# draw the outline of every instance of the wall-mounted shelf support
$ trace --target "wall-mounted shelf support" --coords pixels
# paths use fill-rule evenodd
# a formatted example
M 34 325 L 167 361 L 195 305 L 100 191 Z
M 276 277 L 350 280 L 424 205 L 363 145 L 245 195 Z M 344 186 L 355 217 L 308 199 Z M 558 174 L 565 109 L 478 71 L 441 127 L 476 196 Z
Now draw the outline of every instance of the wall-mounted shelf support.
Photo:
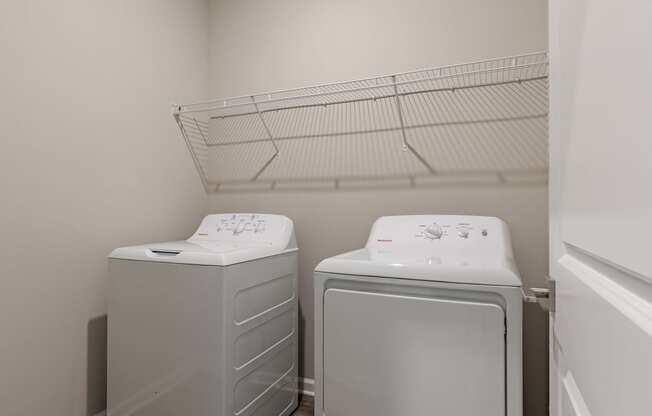
M 255 96 L 251 96 L 251 99 L 257 114 L 262 125 L 267 135 L 269 140 L 274 148 L 274 153 L 253 177 L 251 180 L 256 181 L 260 176 L 268 167 L 279 154 L 279 149 L 277 144 L 272 133 L 269 128 L 264 118 L 256 101 Z
M 180 130 L 182 136 L 189 150 L 194 164 L 198 172 L 204 188 L 208 193 L 211 189 L 207 179 L 207 173 L 199 160 L 198 156 L 195 149 L 196 146 L 193 145 L 191 138 L 186 129 L 181 117 L 180 111 L 182 107 L 180 105 L 174 104 L 173 107 L 173 116 Z M 195 119 L 198 129 L 201 133 L 201 129 Z M 202 133 L 202 136 L 206 142 L 205 138 Z
M 408 142 L 407 135 L 405 129 L 405 125 L 403 117 L 403 113 L 399 96 L 398 89 L 396 81 L 396 75 L 391 76 L 392 81 L 397 114 L 399 121 L 402 138 L 402 145 L 404 151 L 408 150 L 416 157 L 418 161 L 426 167 L 431 174 L 436 174 L 435 170 L 419 152 Z

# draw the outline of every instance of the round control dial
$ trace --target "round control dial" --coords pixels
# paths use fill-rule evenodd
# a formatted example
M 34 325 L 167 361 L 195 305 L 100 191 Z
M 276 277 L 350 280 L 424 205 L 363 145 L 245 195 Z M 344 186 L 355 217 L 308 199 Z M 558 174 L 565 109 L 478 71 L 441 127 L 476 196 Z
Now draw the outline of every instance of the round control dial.
M 432 239 L 440 239 L 443 235 L 443 229 L 436 223 L 434 223 L 425 228 L 424 232 L 424 236 L 427 238 Z
M 233 235 L 238 235 L 245 231 L 246 225 L 248 225 L 249 224 L 242 221 L 238 223 L 233 230 Z

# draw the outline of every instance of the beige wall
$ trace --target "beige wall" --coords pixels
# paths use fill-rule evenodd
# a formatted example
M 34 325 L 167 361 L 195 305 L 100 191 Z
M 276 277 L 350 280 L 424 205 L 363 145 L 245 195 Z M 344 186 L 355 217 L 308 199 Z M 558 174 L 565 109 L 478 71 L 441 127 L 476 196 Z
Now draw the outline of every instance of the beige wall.
M 443 0 L 359 0 L 355 1 L 279 0 L 275 1 L 231 0 L 213 0 L 211 4 L 210 67 L 210 91 L 213 96 L 231 96 L 357 78 L 546 49 L 546 0 L 447 1 Z M 283 213 L 295 219 L 300 247 L 300 296 L 302 328 L 302 372 L 305 377 L 313 376 L 312 270 L 320 259 L 364 245 L 370 225 L 380 215 L 423 213 L 459 213 L 497 216 L 506 220 L 511 227 L 518 264 L 528 286 L 542 284 L 547 271 L 547 185 L 541 182 L 502 185 L 490 180 L 446 182 L 416 189 L 399 184 L 382 190 L 364 186 L 356 190 L 289 191 L 225 193 L 210 195 L 211 212 L 248 211 Z M 535 307 L 527 306 L 525 326 L 526 408 L 528 416 L 546 415 L 547 387 L 547 328 L 545 315 Z
M 0 1 L 0 217 L 0 414 L 4 416 L 82 416 L 104 410 L 105 380 L 107 253 L 116 246 L 149 241 L 181 238 L 190 234 L 207 209 L 206 196 L 167 106 L 170 101 L 204 97 L 207 83 L 207 4 L 204 0 L 24 1 Z

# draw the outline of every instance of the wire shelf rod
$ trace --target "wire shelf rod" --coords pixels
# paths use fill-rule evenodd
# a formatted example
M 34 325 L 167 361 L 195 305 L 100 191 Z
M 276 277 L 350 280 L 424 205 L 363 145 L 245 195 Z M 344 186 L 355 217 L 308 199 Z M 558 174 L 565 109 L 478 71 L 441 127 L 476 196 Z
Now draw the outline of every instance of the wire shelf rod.
M 457 170 L 439 170 L 435 175 L 428 173 L 419 174 L 379 175 L 363 175 L 341 176 L 324 176 L 306 177 L 299 180 L 291 177 L 286 178 L 282 177 L 271 179 L 259 179 L 256 183 L 260 184 L 283 183 L 287 184 L 295 182 L 331 182 L 336 180 L 341 182 L 370 181 L 382 181 L 396 179 L 409 179 L 407 178 L 421 179 L 430 178 L 434 176 L 458 178 L 482 176 L 493 176 L 500 174 L 505 176 L 518 175 L 522 175 L 530 177 L 547 174 L 549 170 L 541 168 L 537 169 L 511 168 L 497 170 L 489 169 L 483 169 L 463 171 Z M 230 180 L 215 182 L 215 186 L 234 185 L 250 185 L 252 181 L 243 179 Z
M 400 97 L 449 91 L 465 90 L 470 89 L 504 85 L 513 84 L 520 84 L 547 79 L 549 76 L 539 76 L 526 79 L 513 80 L 464 86 L 436 88 L 404 92 L 399 92 L 398 95 Z M 271 109 L 259 110 L 262 114 L 280 111 L 307 108 L 335 106 L 336 105 L 380 100 L 393 98 L 396 94 L 392 93 L 378 96 L 336 101 L 325 103 L 319 103 L 279 107 Z M 257 111 L 246 112 L 224 115 L 211 116 L 210 119 L 225 119 L 234 117 L 256 115 Z M 215 109 L 194 110 L 193 112 L 206 112 L 215 111 Z M 243 106 L 252 104 L 242 104 Z
M 547 61 L 515 66 L 509 66 L 471 71 L 435 77 L 428 77 L 412 80 L 396 82 L 396 86 L 401 86 L 424 82 L 444 80 L 449 80 L 455 78 L 462 78 L 473 74 L 511 71 L 532 66 L 540 66 L 547 65 Z M 385 83 L 383 84 L 369 85 L 337 91 L 331 91 L 309 94 L 305 94 L 293 96 L 267 99 L 258 101 L 258 104 L 266 104 L 270 103 L 311 98 L 370 90 L 374 89 L 393 88 L 394 83 Z M 180 105 L 181 109 L 176 112 L 179 114 L 205 112 L 228 109 L 250 106 L 252 103 L 247 102 L 245 103 L 240 103 L 196 109 L 189 108 L 200 104 L 192 104 Z M 487 86 L 499 84 L 506 81 L 497 81 L 477 85 L 461 86 L 451 86 L 445 89 L 462 89 L 463 87 L 472 88 L 479 86 Z M 220 101 L 227 102 L 237 98 L 211 101 L 208 104 Z M 520 82 L 524 79 L 515 79 L 508 82 Z M 547 74 L 538 78 L 547 78 Z M 272 95 L 270 94 L 260 94 L 263 95 Z M 370 100 L 375 97 L 369 97 Z
M 348 90 L 332 91 L 288 97 L 259 101 L 258 103 L 262 104 L 319 97 L 333 95 L 357 92 L 372 89 L 392 88 L 393 84 L 386 84 L 360 87 Z M 425 92 L 431 92 L 453 90 L 457 90 L 513 83 L 517 83 L 548 78 L 546 75 L 528 78 L 522 78 L 506 81 L 498 81 L 467 85 L 456 86 L 449 83 L 448 87 L 426 90 L 420 90 L 401 93 L 402 95 L 413 94 L 419 94 Z M 178 114 L 191 113 L 208 112 L 250 106 L 252 103 L 240 103 L 207 108 L 179 110 Z M 422 82 L 436 81 L 448 78 L 457 78 L 462 76 L 460 74 L 437 78 L 426 78 L 395 83 L 398 86 Z M 359 100 L 373 100 L 390 97 L 394 94 L 389 95 L 365 97 Z M 338 101 L 326 103 L 318 103 L 313 105 L 327 105 L 338 104 Z M 286 107 L 280 107 L 273 109 L 263 111 L 272 111 L 284 109 Z M 294 107 L 304 107 L 309 105 L 298 105 Z M 476 71 L 480 73 L 489 71 L 489 70 Z
M 541 119 L 548 117 L 549 113 L 540 113 L 540 114 L 512 117 L 489 118 L 473 120 L 452 121 L 446 122 L 425 123 L 413 125 L 408 125 L 404 126 L 405 130 L 412 130 L 424 128 L 450 126 L 456 126 L 512 122 Z M 346 131 L 330 133 L 321 133 L 285 136 L 278 136 L 274 138 L 275 142 L 308 139 L 328 138 L 333 137 L 354 136 L 364 134 L 372 134 L 393 132 L 401 130 L 401 126 L 395 127 L 361 130 Z M 253 139 L 227 142 L 209 143 L 207 147 L 224 147 L 269 142 L 268 138 L 262 139 Z
M 407 71 L 393 74 L 396 76 L 405 76 L 425 72 L 440 72 L 459 67 L 475 65 L 480 65 L 494 62 L 510 60 L 517 63 L 519 59 L 530 57 L 545 56 L 544 60 L 535 62 L 527 63 L 527 65 L 538 65 L 547 64 L 548 62 L 544 52 L 533 52 L 511 56 L 506 56 L 475 61 L 465 62 L 451 65 L 447 65 L 431 68 L 425 68 Z M 270 95 L 282 93 L 289 93 L 310 88 L 319 88 L 349 84 L 376 80 L 389 77 L 386 75 L 378 75 L 352 80 L 317 84 L 306 87 L 299 87 L 270 91 L 261 95 Z M 185 104 L 181 107 L 187 107 L 211 104 L 218 102 L 247 99 L 253 95 L 251 93 L 246 95 L 236 96 L 219 99 L 203 100 Z M 515 68 L 514 64 L 503 68 Z M 476 71 L 480 73 L 485 71 Z

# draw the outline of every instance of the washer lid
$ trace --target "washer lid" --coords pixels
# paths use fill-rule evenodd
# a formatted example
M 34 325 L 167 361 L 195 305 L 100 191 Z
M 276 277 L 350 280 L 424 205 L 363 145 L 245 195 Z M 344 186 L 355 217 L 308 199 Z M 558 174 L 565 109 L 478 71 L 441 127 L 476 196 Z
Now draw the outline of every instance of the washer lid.
M 115 259 L 119 259 L 205 265 L 226 266 L 297 250 L 292 220 L 284 216 L 264 214 L 218 214 L 205 217 L 195 234 L 189 240 L 149 244 L 119 248 L 113 251 L 109 257 Z
M 491 285 L 518 286 L 522 285 L 519 275 L 514 263 L 508 229 L 505 223 L 500 219 L 491 217 L 417 215 L 419 216 L 406 216 L 382 217 L 375 222 L 365 248 L 326 259 L 317 266 L 316 271 L 341 274 L 367 276 L 390 277 L 408 279 Z

